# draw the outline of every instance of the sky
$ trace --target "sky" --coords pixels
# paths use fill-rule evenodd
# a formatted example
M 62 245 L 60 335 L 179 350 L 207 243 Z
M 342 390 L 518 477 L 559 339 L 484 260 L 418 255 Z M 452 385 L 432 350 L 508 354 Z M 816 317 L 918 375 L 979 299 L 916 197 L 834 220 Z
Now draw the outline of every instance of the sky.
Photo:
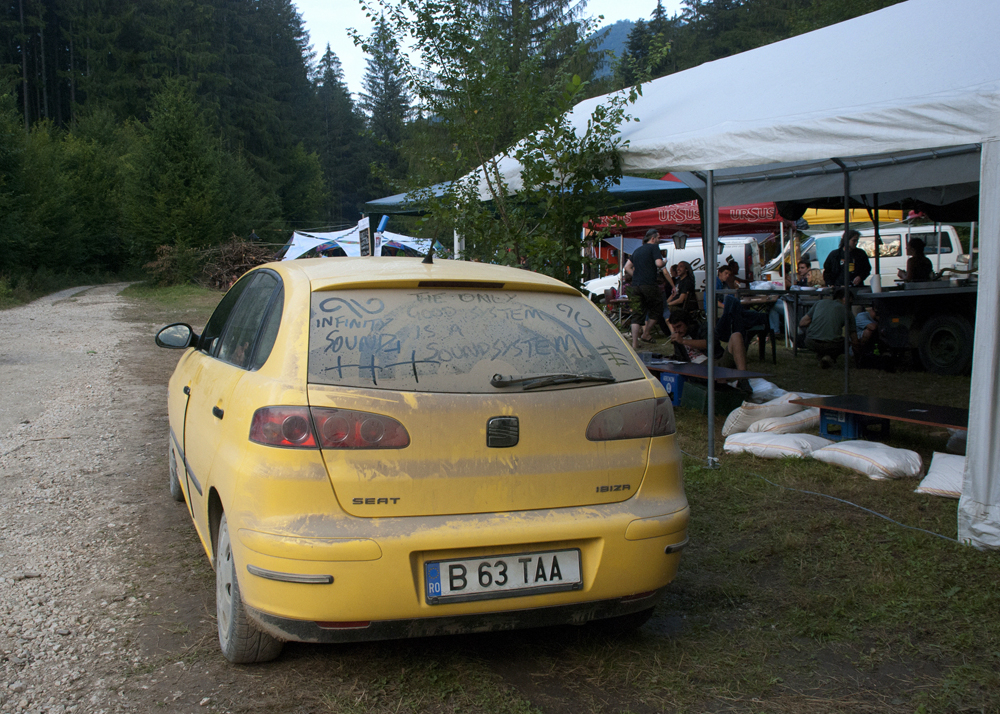
M 366 36 L 371 30 L 371 25 L 367 20 L 357 0 L 293 0 L 299 10 L 310 36 L 310 40 L 318 59 L 324 52 L 328 42 L 342 64 L 346 82 L 351 92 L 356 95 L 361 91 L 366 65 L 366 56 L 360 48 L 356 48 L 347 33 L 347 29 L 353 27 Z M 602 27 L 624 19 L 631 20 L 648 19 L 656 6 L 656 0 L 588 0 L 585 13 L 594 18 L 603 15 Z M 663 0 L 664 8 L 669 16 L 679 11 L 681 0 Z

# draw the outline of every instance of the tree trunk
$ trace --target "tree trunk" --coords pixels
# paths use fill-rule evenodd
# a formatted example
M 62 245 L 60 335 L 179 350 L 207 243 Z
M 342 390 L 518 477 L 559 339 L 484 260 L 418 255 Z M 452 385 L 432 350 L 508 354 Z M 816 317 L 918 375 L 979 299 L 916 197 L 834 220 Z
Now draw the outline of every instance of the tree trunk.
M 46 119 L 50 118 L 47 76 L 46 69 L 45 46 L 44 38 L 45 28 L 44 5 L 43 7 L 43 13 L 40 19 L 39 33 L 40 43 L 41 64 L 42 80 L 41 84 L 43 103 L 44 116 Z
M 22 73 L 22 80 L 23 84 L 22 88 L 23 108 L 25 128 L 25 132 L 28 133 L 30 126 L 28 97 L 29 87 L 27 71 L 27 35 L 25 31 L 24 18 L 23 0 L 19 0 L 19 4 L 22 44 L 21 45 Z

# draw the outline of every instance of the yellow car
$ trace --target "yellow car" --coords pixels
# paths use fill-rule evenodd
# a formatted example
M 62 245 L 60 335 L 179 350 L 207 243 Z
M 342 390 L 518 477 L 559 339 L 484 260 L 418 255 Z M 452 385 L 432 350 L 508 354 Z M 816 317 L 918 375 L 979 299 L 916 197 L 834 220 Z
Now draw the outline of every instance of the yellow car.
M 523 270 L 467 262 L 397 258 L 328 258 L 268 264 L 247 273 L 225 295 L 200 337 L 186 323 L 167 326 L 157 334 L 158 345 L 185 350 L 168 385 L 170 492 L 186 504 L 216 573 L 219 640 L 225 657 L 235 663 L 276 658 L 284 641 L 343 642 L 527 627 L 615 618 L 621 627 L 641 626 L 676 573 L 689 519 L 670 399 L 608 320 L 579 292 L 558 281 Z

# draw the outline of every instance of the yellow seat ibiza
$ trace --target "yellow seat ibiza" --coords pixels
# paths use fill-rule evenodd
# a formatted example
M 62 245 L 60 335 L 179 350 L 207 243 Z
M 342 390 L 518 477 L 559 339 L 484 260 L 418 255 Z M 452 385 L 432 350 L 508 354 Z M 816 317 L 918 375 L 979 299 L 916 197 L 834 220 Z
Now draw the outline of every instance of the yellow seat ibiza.
M 277 656 L 284 641 L 344 642 L 587 622 L 615 617 L 622 627 L 642 625 L 675 575 L 689 520 L 670 398 L 606 318 L 577 291 L 554 279 L 515 269 L 457 261 L 424 262 L 406 258 L 329 258 L 269 264 L 248 272 L 226 294 L 200 336 L 180 322 L 159 331 L 157 344 L 185 350 L 168 385 L 170 492 L 186 504 L 216 574 L 219 641 L 225 657 L 234 662 L 264 661 Z

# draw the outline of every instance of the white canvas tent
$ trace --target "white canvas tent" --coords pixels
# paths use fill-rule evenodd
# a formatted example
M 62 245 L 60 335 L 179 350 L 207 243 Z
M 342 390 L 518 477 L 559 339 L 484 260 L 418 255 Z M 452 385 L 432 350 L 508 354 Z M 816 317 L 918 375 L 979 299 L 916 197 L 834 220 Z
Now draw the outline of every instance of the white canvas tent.
M 288 248 L 281 260 L 292 260 L 298 258 L 312 249 L 322 246 L 335 244 L 344 250 L 348 257 L 361 257 L 361 251 L 359 234 L 361 230 L 366 229 L 368 219 L 364 218 L 357 226 L 347 230 L 332 232 L 294 232 Z M 380 254 L 379 250 L 382 244 L 392 241 L 424 254 L 429 250 L 430 240 L 416 238 L 386 231 L 381 233 L 376 233 L 376 255 Z
M 761 201 L 804 201 L 841 195 L 879 194 L 883 204 L 906 195 L 939 206 L 979 194 L 982 266 L 1000 266 L 1000 54 L 996 50 L 996 34 L 1000 24 L 1000 3 L 995 0 L 910 0 L 868 15 L 650 82 L 631 112 L 641 120 L 623 127 L 623 171 L 672 171 L 683 181 L 703 194 L 709 207 Z M 1000 548 L 1000 432 L 994 426 L 1000 419 L 1000 274 L 989 269 L 980 276 L 966 474 L 959 509 L 959 538 L 980 547 Z M 599 98 L 577 105 L 570 119 L 581 131 Z M 512 159 L 503 160 L 503 171 L 512 188 L 520 184 L 519 167 Z M 759 88 L 787 88 L 783 97 Z

